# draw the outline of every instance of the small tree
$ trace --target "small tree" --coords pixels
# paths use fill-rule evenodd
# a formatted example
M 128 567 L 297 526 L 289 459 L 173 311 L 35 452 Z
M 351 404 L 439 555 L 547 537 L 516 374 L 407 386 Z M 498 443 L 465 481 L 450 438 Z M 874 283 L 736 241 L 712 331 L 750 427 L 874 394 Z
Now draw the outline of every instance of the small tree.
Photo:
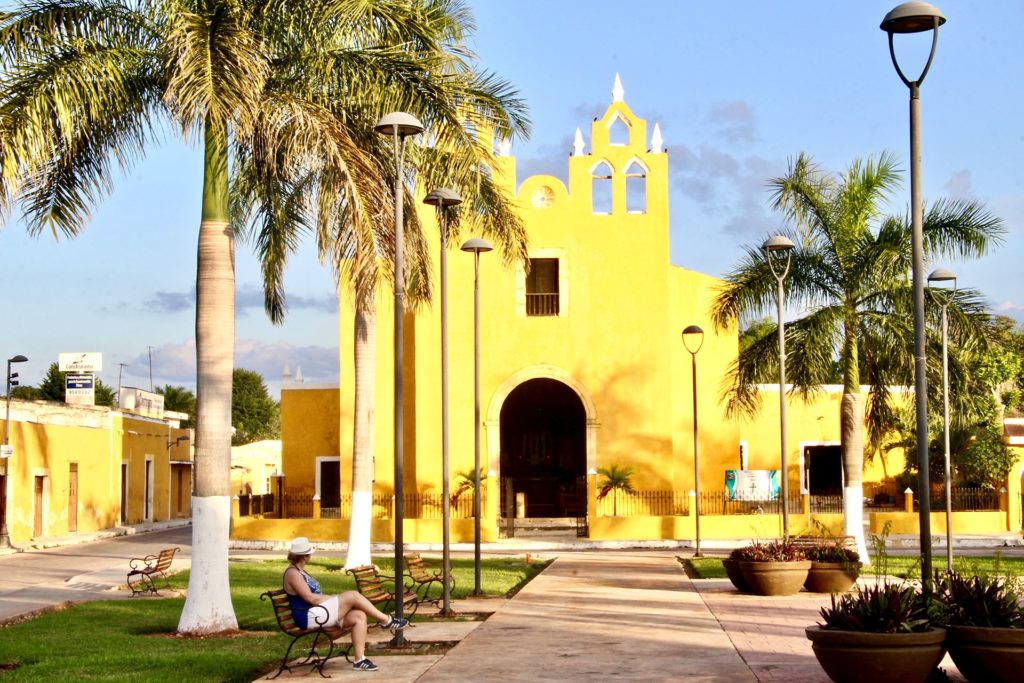
M 278 438 L 280 434 L 280 424 L 279 405 L 270 397 L 262 376 L 254 371 L 237 368 L 233 372 L 232 405 L 232 425 L 235 431 L 232 437 L 232 445 L 241 445 L 264 439 Z
M 636 493 L 631 481 L 634 471 L 634 467 L 621 467 L 614 463 L 610 468 L 598 468 L 598 473 L 603 479 L 599 481 L 599 491 L 597 495 L 598 501 L 604 498 L 611 492 L 613 496 L 613 516 L 617 516 L 617 495 L 620 490 L 629 495 Z
M 456 485 L 455 489 L 450 496 L 450 505 L 456 508 L 459 498 L 465 493 L 473 489 L 475 485 L 474 473 L 472 469 L 466 469 L 468 470 L 456 472 Z M 483 483 L 487 478 L 487 473 L 482 466 L 480 469 L 480 477 L 481 487 Z

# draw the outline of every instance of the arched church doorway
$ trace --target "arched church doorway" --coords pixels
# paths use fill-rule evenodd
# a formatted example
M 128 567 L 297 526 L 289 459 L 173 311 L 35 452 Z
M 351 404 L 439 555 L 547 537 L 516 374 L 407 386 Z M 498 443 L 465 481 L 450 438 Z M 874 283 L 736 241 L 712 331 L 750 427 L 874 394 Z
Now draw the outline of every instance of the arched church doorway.
M 575 517 L 586 513 L 586 417 L 583 403 L 573 389 L 556 379 L 536 378 L 524 382 L 511 391 L 502 405 L 500 415 L 502 512 L 511 509 L 510 504 L 516 506 L 515 516 L 532 518 Z M 519 510 L 519 502 L 525 502 L 525 510 Z M 511 494 L 514 502 L 507 500 Z

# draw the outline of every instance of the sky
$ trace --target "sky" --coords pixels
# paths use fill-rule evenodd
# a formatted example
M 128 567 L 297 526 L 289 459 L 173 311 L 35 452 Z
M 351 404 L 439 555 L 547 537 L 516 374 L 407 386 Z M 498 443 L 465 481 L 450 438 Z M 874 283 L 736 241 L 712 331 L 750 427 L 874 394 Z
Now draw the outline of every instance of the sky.
M 784 0 L 735 0 L 724 17 L 719 3 L 666 0 L 470 0 L 478 28 L 470 43 L 482 66 L 509 81 L 527 102 L 533 124 L 530 140 L 513 142 L 520 183 L 529 175 L 546 172 L 564 179 L 576 127 L 588 136 L 590 122 L 607 108 L 617 73 L 632 112 L 661 128 L 669 156 L 672 263 L 721 277 L 749 247 L 786 224 L 768 205 L 767 180 L 785 174 L 788 160 L 805 151 L 826 170 L 839 173 L 855 159 L 892 151 L 904 172 L 904 185 L 887 210 L 905 214 L 909 200 L 908 92 L 891 65 L 886 36 L 878 25 L 897 0 Z M 195 386 L 194 295 L 202 161 L 200 151 L 172 138 L 149 153 L 93 212 L 92 221 L 76 240 L 30 237 L 15 214 L 0 227 L 0 353 L 6 359 L 22 353 L 31 360 L 16 367 L 24 384 L 37 385 L 60 352 L 101 352 L 105 366 L 99 377 L 110 386 Z M 1006 241 L 990 255 L 974 262 L 925 264 L 956 271 L 960 286 L 980 289 L 994 312 L 1024 321 L 1024 171 L 1024 99 L 1022 95 L 1024 3 L 1015 0 L 944 0 L 935 3 L 949 20 L 940 31 L 935 60 L 921 88 L 923 193 L 926 201 L 944 197 L 977 199 L 1006 222 Z M 335 286 L 331 268 L 319 264 L 309 238 L 284 273 L 290 311 L 284 325 L 273 326 L 263 312 L 259 268 L 249 244 L 236 244 L 236 366 L 261 372 L 274 396 L 279 392 L 283 369 L 300 370 L 305 384 L 336 384 L 350 378 L 350 363 L 339 363 Z M 931 37 L 897 36 L 897 57 L 911 79 L 924 64 Z

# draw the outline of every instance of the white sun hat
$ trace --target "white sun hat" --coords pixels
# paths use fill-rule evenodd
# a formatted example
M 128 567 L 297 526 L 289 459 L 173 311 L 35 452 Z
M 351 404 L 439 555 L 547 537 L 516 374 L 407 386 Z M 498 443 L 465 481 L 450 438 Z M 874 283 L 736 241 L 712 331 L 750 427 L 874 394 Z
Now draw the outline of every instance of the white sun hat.
M 296 555 L 313 555 L 314 550 L 307 537 L 296 537 L 291 543 L 289 549 L 289 553 Z

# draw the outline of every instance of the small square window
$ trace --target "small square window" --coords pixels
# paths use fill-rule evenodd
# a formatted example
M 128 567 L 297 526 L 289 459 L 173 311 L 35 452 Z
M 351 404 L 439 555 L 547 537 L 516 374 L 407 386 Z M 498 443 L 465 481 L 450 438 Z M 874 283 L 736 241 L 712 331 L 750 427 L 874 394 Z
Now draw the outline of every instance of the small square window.
M 526 277 L 526 315 L 531 316 L 559 316 L 559 259 L 546 258 L 530 259 L 530 269 Z

